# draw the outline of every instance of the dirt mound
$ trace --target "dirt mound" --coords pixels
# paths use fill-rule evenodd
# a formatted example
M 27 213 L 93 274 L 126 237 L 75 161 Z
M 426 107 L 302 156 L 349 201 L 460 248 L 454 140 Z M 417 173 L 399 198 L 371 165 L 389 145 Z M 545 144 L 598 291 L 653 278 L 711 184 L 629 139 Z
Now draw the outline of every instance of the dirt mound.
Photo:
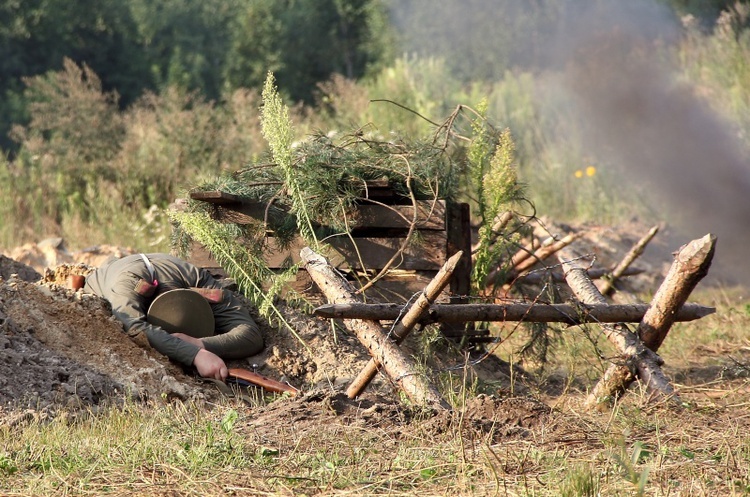
M 0 353 L 1 375 L 6 385 L 14 385 L 0 390 L 0 404 L 7 407 L 22 406 L 52 411 L 61 406 L 98 404 L 108 397 L 146 399 L 173 398 L 202 401 L 215 399 L 219 391 L 146 346 L 142 348 L 123 333 L 121 325 L 112 315 L 108 304 L 98 297 L 72 290 L 66 286 L 69 274 L 87 275 L 93 268 L 84 264 L 62 264 L 53 269 L 47 268 L 42 278 L 35 282 L 24 281 L 18 276 L 0 280 L 0 317 L 2 328 Z M 299 310 L 280 304 L 283 322 L 274 327 L 258 315 L 254 316 L 260 325 L 266 339 L 266 347 L 262 353 L 244 360 L 229 362 L 228 366 L 256 369 L 262 374 L 287 381 L 306 391 L 322 390 L 329 392 L 340 390 L 360 371 L 369 359 L 369 355 L 354 336 L 341 329 L 331 327 L 328 320 L 313 318 Z M 439 371 L 449 368 L 462 368 L 466 358 L 446 348 L 430 360 L 429 366 Z M 473 368 L 486 377 L 502 376 L 502 364 L 491 358 Z M 373 383 L 371 390 L 394 396 L 394 387 L 380 374 Z M 6 258 L 4 272 L 24 269 L 18 263 Z M 421 345 L 417 339 L 404 344 L 414 353 Z
M 109 398 L 214 400 L 219 394 L 218 390 L 146 346 L 142 348 L 123 333 L 120 323 L 114 319 L 107 303 L 97 297 L 68 289 L 67 284 L 69 274 L 86 274 L 107 259 L 131 253 L 128 249 L 102 246 L 69 253 L 59 239 L 11 251 L 36 267 L 2 256 L 0 262 L 0 406 L 23 406 L 52 410 L 60 406 L 79 405 L 94 406 Z M 352 334 L 326 320 L 312 317 L 304 312 L 280 303 L 281 316 L 272 324 L 255 314 L 266 339 L 266 347 L 261 354 L 241 361 L 231 361 L 228 366 L 252 369 L 271 377 L 285 380 L 307 392 L 326 392 L 303 397 L 298 407 L 328 402 L 339 416 L 365 416 L 368 409 L 386 414 L 385 418 L 409 416 L 384 399 L 398 397 L 392 384 L 380 374 L 368 391 L 383 397 L 358 401 L 356 413 L 338 394 L 370 359 L 366 350 Z M 424 367 L 437 377 L 447 372 L 459 373 L 481 383 L 484 392 L 503 396 L 509 393 L 510 373 L 506 364 L 481 350 L 460 350 L 442 336 L 414 333 L 402 345 L 408 353 L 425 359 Z M 616 229 L 593 226 L 583 227 L 586 234 L 580 243 L 580 250 L 595 253 L 599 265 L 612 267 L 649 228 L 638 225 Z M 512 405 L 485 398 L 469 408 L 476 423 L 502 424 L 523 428 L 544 415 L 541 405 Z M 678 247 L 662 248 L 655 242 L 650 255 L 636 261 L 645 272 L 625 282 L 635 288 L 655 290 L 672 259 L 665 255 Z M 515 383 L 514 392 L 524 394 L 523 381 Z M 498 419 L 497 414 L 508 411 L 515 414 Z M 285 415 L 294 416 L 295 408 Z
M 0 278 L 5 280 L 9 279 L 15 274 L 20 280 L 32 282 L 37 281 L 41 278 L 41 274 L 27 265 L 16 261 L 3 255 L 0 255 Z
M 255 409 L 248 423 L 259 438 L 270 444 L 280 443 L 285 435 L 285 427 L 292 428 L 297 436 L 308 433 L 312 436 L 322 436 L 328 430 L 336 431 L 340 426 L 392 433 L 396 437 L 401 436 L 401 429 L 416 420 L 420 420 L 419 427 L 432 437 L 454 436 L 457 430 L 476 437 L 489 437 L 495 441 L 510 437 L 526 438 L 534 430 L 552 427 L 557 416 L 547 405 L 533 399 L 518 397 L 501 398 L 492 396 L 480 395 L 467 401 L 465 408 L 461 411 L 434 412 L 406 406 L 395 397 L 366 392 L 355 400 L 349 399 L 345 394 L 318 390 L 296 398 L 277 401 L 272 404 Z
M 118 258 L 135 253 L 134 249 L 105 245 L 98 245 L 71 252 L 67 248 L 65 241 L 61 238 L 49 238 L 36 243 L 28 243 L 7 252 L 5 256 L 23 265 L 31 268 L 42 275 L 47 268 L 53 268 L 65 264 L 84 264 L 90 266 L 97 267 L 110 258 Z M 3 274 L 4 279 L 8 278 Z

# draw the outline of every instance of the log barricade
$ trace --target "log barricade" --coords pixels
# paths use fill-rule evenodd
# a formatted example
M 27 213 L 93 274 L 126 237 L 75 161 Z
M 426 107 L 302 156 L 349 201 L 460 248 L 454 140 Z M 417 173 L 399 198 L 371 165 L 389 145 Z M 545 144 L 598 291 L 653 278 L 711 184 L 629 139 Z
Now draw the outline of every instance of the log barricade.
M 367 185 L 368 197 L 350 212 L 347 222 L 351 232 L 338 236 L 328 237 L 325 241 L 333 250 L 325 255 L 330 264 L 350 279 L 362 282 L 386 269 L 386 274 L 363 294 L 369 302 L 391 302 L 403 304 L 424 288 L 451 256 L 459 252 L 470 253 L 471 233 L 469 205 L 438 199 L 412 200 L 396 194 L 385 185 L 375 182 Z M 221 222 L 244 224 L 261 223 L 270 216 L 286 214 L 264 204 L 223 191 L 197 191 L 190 193 L 190 199 L 209 203 L 212 217 Z M 300 262 L 300 250 L 307 245 L 300 237 L 284 248 L 274 249 L 274 239 L 270 233 L 267 241 L 272 249 L 268 251 L 265 260 L 270 269 L 280 270 L 292 263 Z M 450 295 L 464 296 L 470 293 L 471 260 L 467 255 L 458 262 L 443 295 L 436 300 L 447 303 Z M 225 276 L 225 271 L 204 247 L 196 243 L 191 248 L 189 261 L 219 276 Z M 307 293 L 315 291 L 305 270 L 298 273 L 295 289 Z M 316 301 L 317 295 L 312 295 L 311 300 Z

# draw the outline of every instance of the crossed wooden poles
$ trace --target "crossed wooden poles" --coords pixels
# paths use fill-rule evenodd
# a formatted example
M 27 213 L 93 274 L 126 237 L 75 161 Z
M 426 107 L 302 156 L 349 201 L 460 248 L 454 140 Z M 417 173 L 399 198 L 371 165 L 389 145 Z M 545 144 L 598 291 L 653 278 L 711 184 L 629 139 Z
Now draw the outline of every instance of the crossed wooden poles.
M 394 306 L 363 304 L 351 286 L 322 256 L 307 247 L 301 251 L 302 260 L 312 279 L 326 296 L 330 304 L 314 310 L 317 315 L 342 318 L 345 324 L 368 350 L 372 359 L 347 389 L 347 396 L 354 398 L 361 394 L 381 368 L 414 403 L 446 410 L 449 406 L 425 375 L 419 372 L 414 362 L 399 349 L 398 345 L 418 323 L 441 321 L 483 321 L 530 320 L 576 324 L 587 322 L 599 323 L 605 336 L 621 353 L 621 360 L 611 365 L 587 398 L 587 406 L 594 407 L 622 395 L 630 384 L 638 377 L 653 396 L 679 401 L 679 397 L 661 369 L 663 361 L 656 353 L 674 322 L 694 320 L 716 311 L 712 308 L 686 303 L 688 297 L 697 284 L 707 273 L 715 251 L 716 237 L 709 234 L 702 238 L 691 241 L 680 249 L 667 275 L 649 305 L 629 306 L 608 305 L 602 293 L 591 281 L 585 269 L 576 263 L 576 259 L 564 245 L 556 251 L 566 281 L 580 302 L 582 306 L 522 305 L 435 305 L 434 301 L 447 285 L 463 253 L 459 251 L 450 258 L 418 297 L 403 313 L 390 330 L 384 331 L 378 320 L 393 319 Z M 625 322 L 639 322 L 635 332 Z

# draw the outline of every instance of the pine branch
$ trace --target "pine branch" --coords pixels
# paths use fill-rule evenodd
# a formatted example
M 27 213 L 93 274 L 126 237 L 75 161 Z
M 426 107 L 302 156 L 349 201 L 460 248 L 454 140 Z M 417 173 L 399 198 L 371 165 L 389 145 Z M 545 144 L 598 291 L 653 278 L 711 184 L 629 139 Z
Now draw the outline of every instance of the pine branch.
M 282 101 L 276 89 L 273 74 L 269 72 L 264 87 L 262 94 L 263 105 L 261 113 L 261 120 L 262 132 L 270 146 L 274 160 L 278 163 L 285 173 L 285 184 L 292 203 L 292 210 L 298 219 L 298 226 L 302 237 L 316 249 L 320 248 L 319 243 L 299 182 L 292 154 L 292 143 L 293 137 L 292 124 L 288 114 L 288 110 Z
M 288 322 L 278 308 L 274 305 L 274 301 L 290 277 L 288 271 L 283 275 L 277 275 L 269 270 L 265 263 L 252 254 L 237 242 L 237 232 L 231 225 L 216 223 L 204 213 L 192 213 L 171 211 L 169 215 L 172 221 L 176 222 L 190 237 L 207 248 L 214 257 L 236 282 L 240 291 L 254 303 L 261 315 L 270 321 L 275 321 L 288 329 L 312 355 L 310 348 Z M 265 290 L 256 282 L 257 278 L 274 282 L 269 290 Z

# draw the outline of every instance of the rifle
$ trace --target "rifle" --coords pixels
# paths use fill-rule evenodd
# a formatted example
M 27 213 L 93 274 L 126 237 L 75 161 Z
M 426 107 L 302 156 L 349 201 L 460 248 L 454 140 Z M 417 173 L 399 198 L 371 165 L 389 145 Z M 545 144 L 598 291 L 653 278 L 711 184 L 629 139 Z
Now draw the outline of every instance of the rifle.
M 283 383 L 245 369 L 237 368 L 229 368 L 227 380 L 241 384 L 245 383 L 255 385 L 260 387 L 267 391 L 279 393 L 287 393 L 293 397 L 300 393 L 300 391 L 287 383 Z

